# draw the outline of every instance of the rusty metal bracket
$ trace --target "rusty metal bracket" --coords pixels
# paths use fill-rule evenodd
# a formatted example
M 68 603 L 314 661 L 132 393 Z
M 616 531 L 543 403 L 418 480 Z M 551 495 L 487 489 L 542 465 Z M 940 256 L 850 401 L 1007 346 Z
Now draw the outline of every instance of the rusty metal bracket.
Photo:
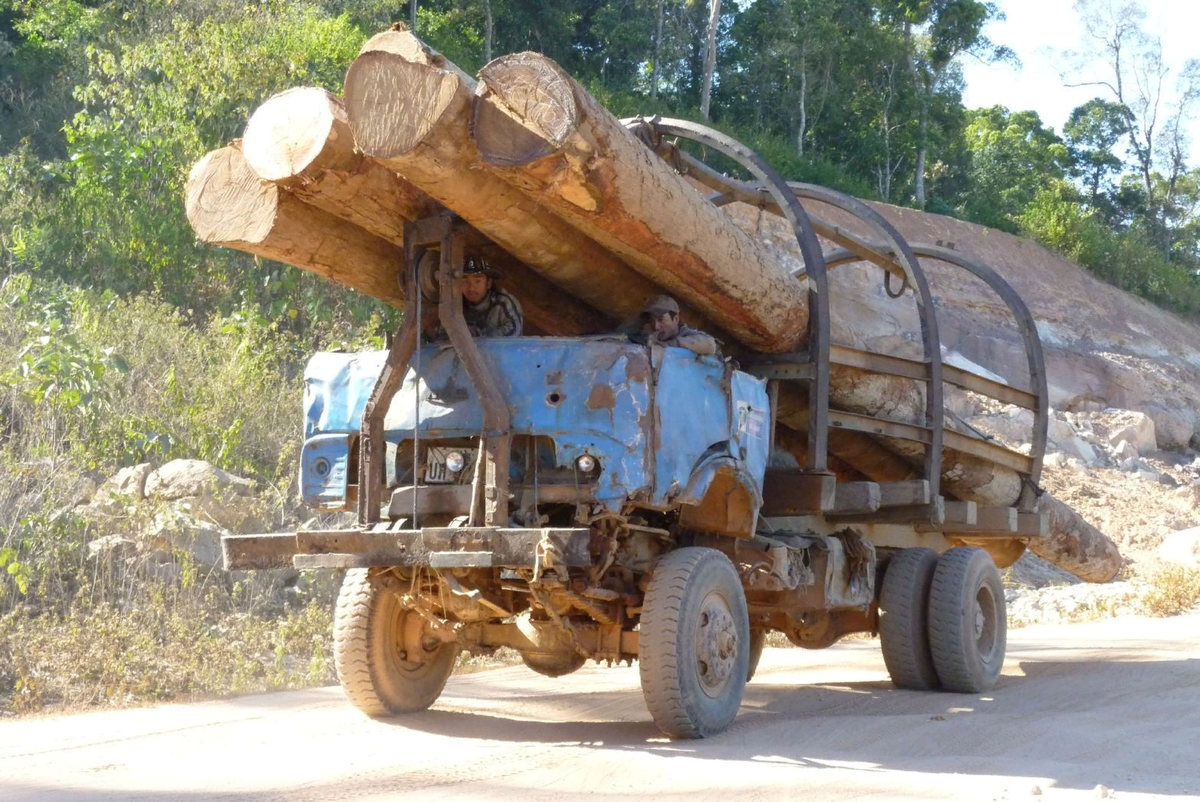
M 460 285 L 466 232 L 463 224 L 450 215 L 440 215 L 404 224 L 404 263 L 400 271 L 405 297 L 404 317 L 400 332 L 394 340 L 380 376 L 364 408 L 360 452 L 358 521 L 364 528 L 380 521 L 386 472 L 383 424 L 387 409 L 397 393 L 419 347 L 421 322 L 419 264 L 426 251 L 436 246 L 441 254 L 437 273 L 439 286 L 438 317 L 478 392 L 485 413 L 480 454 L 481 470 L 477 472 L 470 525 L 500 526 L 507 523 L 511 416 L 493 372 L 482 356 L 464 320 Z M 414 470 L 414 487 L 419 484 L 419 472 Z M 421 457 L 414 448 L 414 461 Z

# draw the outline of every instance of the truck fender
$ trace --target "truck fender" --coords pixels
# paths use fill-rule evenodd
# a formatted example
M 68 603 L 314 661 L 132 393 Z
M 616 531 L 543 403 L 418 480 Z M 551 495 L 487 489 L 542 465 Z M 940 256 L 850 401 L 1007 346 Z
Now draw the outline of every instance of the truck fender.
M 725 452 L 710 452 L 695 465 L 684 489 L 674 500 L 681 505 L 680 523 L 687 527 L 722 534 L 746 537 L 753 535 L 762 501 L 761 491 L 742 461 Z

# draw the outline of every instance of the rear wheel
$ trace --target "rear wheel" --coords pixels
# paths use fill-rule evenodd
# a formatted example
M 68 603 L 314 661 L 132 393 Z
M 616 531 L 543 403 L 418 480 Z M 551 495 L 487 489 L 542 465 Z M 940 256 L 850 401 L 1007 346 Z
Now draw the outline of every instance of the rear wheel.
M 932 657 L 940 683 L 947 690 L 963 693 L 976 693 L 992 688 L 1001 673 L 1006 647 L 1006 608 L 1000 576 L 987 551 L 973 547 L 957 547 L 949 550 L 941 556 L 934 574 L 929 601 L 929 634 Z
M 439 697 L 453 669 L 458 648 L 429 634 L 420 615 L 402 605 L 397 595 L 373 582 L 366 568 L 347 571 L 338 599 L 334 624 L 334 656 L 338 678 L 350 701 L 369 716 L 385 716 L 425 710 Z
M 721 732 L 733 722 L 741 703 L 748 671 L 750 634 L 746 602 L 738 573 L 726 555 L 710 548 L 677 549 L 661 558 L 656 565 L 644 600 L 640 626 L 639 667 L 642 690 L 649 710 L 660 730 L 673 738 L 701 738 Z
M 879 602 L 881 648 L 885 664 L 894 684 L 899 688 L 914 690 L 934 690 L 940 685 L 930 650 L 927 612 L 930 589 L 939 558 L 933 550 L 925 548 L 909 548 L 896 553 L 889 561 L 884 575 Z

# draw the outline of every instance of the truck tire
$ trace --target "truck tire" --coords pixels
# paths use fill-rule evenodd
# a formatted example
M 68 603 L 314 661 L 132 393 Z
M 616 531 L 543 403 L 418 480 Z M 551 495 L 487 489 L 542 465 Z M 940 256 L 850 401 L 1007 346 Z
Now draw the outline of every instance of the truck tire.
M 992 688 L 1001 673 L 1006 647 L 1006 613 L 1004 595 L 999 574 L 987 552 L 977 547 L 955 547 L 942 554 L 935 571 L 929 597 L 929 635 L 932 657 L 941 685 L 947 690 L 960 693 L 976 693 Z
M 405 608 L 396 594 L 373 584 L 366 569 L 352 569 L 347 572 L 338 597 L 334 623 L 334 658 L 338 679 L 351 703 L 369 716 L 382 717 L 425 710 L 439 697 L 453 669 L 458 651 L 456 644 L 442 642 L 423 652 L 419 660 L 411 660 L 403 650 L 403 629 L 409 617 L 418 614 Z
M 520 655 L 525 665 L 536 673 L 553 678 L 564 676 L 574 672 L 584 665 L 587 658 L 579 653 L 565 654 L 556 654 L 525 652 Z
M 767 631 L 762 629 L 751 629 L 749 637 L 749 653 L 748 658 L 747 683 L 754 677 L 764 648 Z
M 730 560 L 721 552 L 707 548 L 689 547 L 670 552 L 656 563 L 643 604 L 640 622 L 639 668 L 641 685 L 648 709 L 659 728 L 671 738 L 701 738 L 721 732 L 732 723 L 740 707 L 748 674 L 750 634 L 746 601 L 739 576 Z
M 879 602 L 881 650 L 889 675 L 897 688 L 913 690 L 935 690 L 940 684 L 930 649 L 928 614 L 930 590 L 938 560 L 936 552 L 927 548 L 909 548 L 900 551 L 890 558 L 884 575 Z

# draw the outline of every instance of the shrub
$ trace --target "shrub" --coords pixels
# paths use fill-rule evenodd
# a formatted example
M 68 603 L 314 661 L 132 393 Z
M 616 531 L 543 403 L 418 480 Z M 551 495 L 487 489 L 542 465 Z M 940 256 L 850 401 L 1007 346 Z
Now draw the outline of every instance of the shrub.
M 1156 568 L 1148 574 L 1146 580 L 1148 586 L 1142 597 L 1142 604 L 1148 614 L 1162 617 L 1179 615 L 1190 611 L 1200 603 L 1200 570 L 1172 564 L 1165 564 Z

